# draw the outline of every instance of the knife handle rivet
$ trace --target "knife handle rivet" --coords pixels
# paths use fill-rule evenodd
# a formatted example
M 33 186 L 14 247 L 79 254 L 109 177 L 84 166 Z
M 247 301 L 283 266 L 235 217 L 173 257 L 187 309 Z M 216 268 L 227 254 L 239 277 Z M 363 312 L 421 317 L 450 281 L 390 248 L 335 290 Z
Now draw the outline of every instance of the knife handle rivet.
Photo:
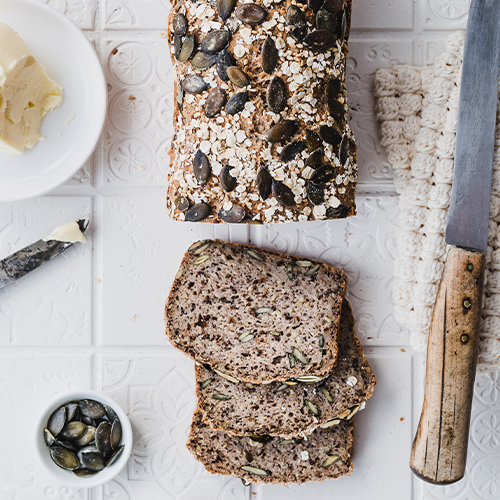
M 462 334 L 461 337 L 461 342 L 465 344 L 468 342 L 469 338 L 468 334 Z
M 466 298 L 463 302 L 463 307 L 467 309 L 470 309 L 472 304 L 471 303 L 470 299 L 468 298 Z
M 469 263 L 467 267 L 468 271 L 472 272 L 474 268 L 473 264 Z

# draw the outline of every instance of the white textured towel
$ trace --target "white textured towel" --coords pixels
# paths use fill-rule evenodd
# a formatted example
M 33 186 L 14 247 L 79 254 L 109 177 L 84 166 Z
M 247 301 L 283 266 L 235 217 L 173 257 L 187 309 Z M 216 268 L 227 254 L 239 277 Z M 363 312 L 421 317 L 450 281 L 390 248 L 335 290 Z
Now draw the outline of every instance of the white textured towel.
M 410 330 L 412 346 L 418 351 L 425 351 L 432 311 L 447 252 L 444 235 L 452 184 L 461 68 L 463 55 L 464 32 L 456 32 L 449 36 L 444 47 L 444 53 L 437 57 L 433 65 L 428 67 L 395 66 L 391 70 L 378 70 L 375 80 L 375 90 L 377 98 L 377 116 L 381 124 L 381 139 L 388 152 L 389 160 L 394 169 L 394 182 L 400 197 L 400 232 L 398 238 L 399 256 L 394 265 L 395 280 L 393 291 L 396 321 Z M 497 120 L 489 232 L 478 369 L 483 371 L 500 368 L 500 137 L 499 114 Z

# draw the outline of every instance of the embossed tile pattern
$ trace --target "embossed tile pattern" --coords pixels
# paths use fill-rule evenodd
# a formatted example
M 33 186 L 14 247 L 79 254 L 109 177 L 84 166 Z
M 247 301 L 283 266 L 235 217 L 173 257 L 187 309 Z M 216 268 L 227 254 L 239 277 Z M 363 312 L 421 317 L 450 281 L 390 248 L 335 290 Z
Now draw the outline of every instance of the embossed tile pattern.
M 469 0 L 355 0 L 347 73 L 351 124 L 358 139 L 360 176 L 357 217 L 349 220 L 275 226 L 217 226 L 175 223 L 168 219 L 165 208 L 167 152 L 172 134 L 173 91 L 168 47 L 165 36 L 169 6 L 168 0 L 39 0 L 57 8 L 84 30 L 99 54 L 108 82 L 108 117 L 103 137 L 94 155 L 72 179 L 50 196 L 34 201 L 0 205 L 0 258 L 48 233 L 54 226 L 90 212 L 93 216 L 88 246 L 80 245 L 0 293 L 0 427 L 17 432 L 4 432 L 0 456 L 0 500 L 192 500 L 201 498 L 223 500 L 330 498 L 410 499 L 417 500 L 487 500 L 500 497 L 500 376 L 497 372 L 479 376 L 476 382 L 467 473 L 463 481 L 447 487 L 430 487 L 412 477 L 407 466 L 410 446 L 418 420 L 423 392 L 423 360 L 409 351 L 406 333 L 400 331 L 393 319 L 390 295 L 398 209 L 384 150 L 379 145 L 370 84 L 376 69 L 397 64 L 429 64 L 439 52 L 448 32 L 465 27 Z M 191 458 L 184 446 L 194 405 L 193 364 L 165 341 L 163 319 L 164 302 L 185 248 L 196 239 L 213 237 L 258 245 L 322 260 L 346 269 L 349 277 L 348 296 L 356 313 L 357 329 L 379 382 L 372 400 L 356 418 L 356 437 L 353 476 L 340 481 L 286 488 L 276 487 L 243 488 L 240 480 L 213 476 Z M 134 451 L 127 468 L 112 482 L 93 490 L 75 490 L 53 482 L 42 473 L 32 454 L 31 429 L 34 411 L 56 392 L 91 386 L 118 399 L 130 415 L 135 433 Z

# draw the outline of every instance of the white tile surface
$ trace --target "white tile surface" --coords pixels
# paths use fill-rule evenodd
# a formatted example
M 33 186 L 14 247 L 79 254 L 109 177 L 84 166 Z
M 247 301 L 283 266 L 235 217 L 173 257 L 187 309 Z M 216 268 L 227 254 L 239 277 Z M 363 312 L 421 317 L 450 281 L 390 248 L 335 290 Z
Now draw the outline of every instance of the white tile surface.
M 448 487 L 431 487 L 412 477 L 408 467 L 409 451 L 420 412 L 423 389 L 422 358 L 412 356 L 406 336 L 393 321 L 390 294 L 398 209 L 385 154 L 378 141 L 371 89 L 373 74 L 379 68 L 401 63 L 429 64 L 440 51 L 448 32 L 465 27 L 468 0 L 354 0 L 353 24 L 347 73 L 351 120 L 359 144 L 360 180 L 357 217 L 349 220 L 275 226 L 217 226 L 174 223 L 168 219 L 165 208 L 167 150 L 172 134 L 172 81 L 167 42 L 164 37 L 169 7 L 167 0 L 41 0 L 55 7 L 84 29 L 99 53 L 108 82 L 109 115 L 100 145 L 85 167 L 53 195 L 29 202 L 0 205 L 0 258 L 35 240 L 62 222 L 91 213 L 93 217 L 87 246 L 78 246 L 0 293 L 0 426 L 4 431 L 0 456 L 0 500 L 259 500 L 318 498 L 386 500 L 485 500 L 500 498 L 500 374 L 480 375 L 476 383 L 467 475 L 463 481 Z M 183 252 L 192 241 L 207 237 L 250 243 L 320 259 L 344 268 L 350 277 L 348 295 L 356 315 L 358 331 L 378 380 L 374 398 L 356 418 L 354 474 L 339 481 L 288 488 L 274 487 L 244 488 L 239 480 L 210 476 L 183 448 L 194 404 L 193 363 L 166 344 L 163 322 L 164 303 Z M 32 456 L 31 435 L 20 431 L 30 427 L 37 408 L 56 393 L 78 387 L 92 387 L 114 396 L 128 411 L 136 434 L 131 462 L 118 478 L 95 490 L 72 490 L 47 479 Z

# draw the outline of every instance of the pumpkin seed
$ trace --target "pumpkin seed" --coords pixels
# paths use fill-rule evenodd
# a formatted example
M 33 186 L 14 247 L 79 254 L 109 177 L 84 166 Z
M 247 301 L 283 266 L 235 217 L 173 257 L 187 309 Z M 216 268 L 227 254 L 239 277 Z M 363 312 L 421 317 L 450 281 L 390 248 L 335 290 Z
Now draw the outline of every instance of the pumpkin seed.
M 327 468 L 334 464 L 338 461 L 340 460 L 340 456 L 336 455 L 331 455 L 333 456 L 328 456 L 324 462 L 322 463 L 322 467 L 325 468 Z
M 95 475 L 100 471 L 93 471 L 89 469 L 76 469 L 78 470 L 73 470 L 73 473 L 78 477 L 83 477 L 81 478 L 90 477 Z
M 317 12 L 322 6 L 323 4 L 323 0 L 308 0 L 307 2 L 308 6 L 313 12 Z
M 281 182 L 277 181 L 273 179 L 272 184 L 272 191 L 273 195 L 280 204 L 285 207 L 291 207 L 295 206 L 295 196 L 290 188 Z
M 255 336 L 252 332 L 248 331 L 246 332 L 245 332 L 238 337 L 238 339 L 241 343 L 245 343 L 253 339 Z
M 121 445 L 109 458 L 105 463 L 105 467 L 109 467 L 109 466 L 113 465 L 122 453 L 124 449 L 125 445 Z
M 335 29 L 336 25 L 335 20 L 332 14 L 327 10 L 321 7 L 316 14 L 316 30 L 326 30 L 335 33 Z
M 253 458 L 252 454 L 247 450 L 244 451 L 245 458 L 248 462 L 252 462 Z
M 248 99 L 248 91 L 238 93 L 234 94 L 229 100 L 226 105 L 226 112 L 231 115 L 235 115 L 243 110 Z
M 58 446 L 53 446 L 49 448 L 50 455 L 55 464 L 61 468 L 67 470 L 75 470 L 79 468 L 79 462 L 77 456 L 69 450 L 65 448 Z
M 325 87 L 325 95 L 328 101 L 329 100 L 336 100 L 340 96 L 341 88 L 341 83 L 339 79 L 329 79 Z
M 323 165 L 315 170 L 311 176 L 308 183 L 312 183 L 317 185 L 321 185 L 329 182 L 333 180 L 336 175 L 336 171 L 334 167 L 330 165 Z
M 222 21 L 226 21 L 231 15 L 236 5 L 237 1 L 235 0 L 217 0 L 216 4 L 217 6 L 217 11 Z
M 298 377 L 296 380 L 299 382 L 304 383 L 308 383 L 310 384 L 318 382 L 322 380 L 322 378 L 317 376 L 309 375 L 303 375 L 305 376 Z
M 111 430 L 110 441 L 112 450 L 116 450 L 118 447 L 121 441 L 122 435 L 122 428 L 121 423 L 119 419 L 117 419 L 113 421 Z
M 346 218 L 349 214 L 350 209 L 346 206 L 342 204 L 335 208 L 331 207 L 327 208 L 326 214 L 326 218 L 331 219 Z
M 195 222 L 203 220 L 207 218 L 211 214 L 212 208 L 206 203 L 203 202 L 196 204 L 187 210 L 185 216 L 185 220 L 189 222 Z
M 305 166 L 313 168 L 315 168 L 321 165 L 323 161 L 323 152 L 322 148 L 317 149 L 311 153 L 305 162 Z
M 266 93 L 266 101 L 270 109 L 275 113 L 279 113 L 285 109 L 287 102 L 287 87 L 284 81 L 279 77 L 277 76 L 272 79 L 268 85 Z
M 174 49 L 174 53 L 175 59 L 179 60 L 181 52 L 182 46 L 182 37 L 178 35 L 174 35 L 173 39 Z
M 250 434 L 249 439 L 255 442 L 262 443 L 264 443 L 263 444 L 268 442 L 272 439 L 270 436 L 266 435 L 251 435 Z
M 293 352 L 294 357 L 302 364 L 305 365 L 309 364 L 309 360 L 296 348 L 294 347 L 292 352 Z
M 281 142 L 289 138 L 294 135 L 296 131 L 298 126 L 298 122 L 293 120 L 289 120 L 283 119 L 276 124 L 272 126 L 269 130 L 266 135 L 266 140 L 272 143 Z
M 93 418 L 82 415 L 80 420 L 88 426 L 94 426 L 95 428 L 95 421 Z
M 294 368 L 295 366 L 295 359 L 292 353 L 288 353 L 289 362 L 290 368 Z
M 205 184 L 208 180 L 210 176 L 211 172 L 211 167 L 207 156 L 200 150 L 198 150 L 194 158 L 193 163 L 193 171 L 195 176 L 197 180 L 200 184 Z
M 186 35 L 188 28 L 188 23 L 187 18 L 181 13 L 179 13 L 174 16 L 172 23 L 172 27 L 173 31 L 176 35 L 181 36 L 181 37 Z
M 255 311 L 256 314 L 263 314 L 267 313 L 272 312 L 272 308 L 268 307 L 259 307 L 261 308 L 257 308 Z
M 276 67 L 278 60 L 278 50 L 275 43 L 274 39 L 268 35 L 262 45 L 261 52 L 261 65 L 264 72 L 268 74 L 272 74 Z
M 299 42 L 301 42 L 307 33 L 307 21 L 305 15 L 299 7 L 292 5 L 287 9 L 286 16 L 286 24 L 294 28 L 289 32 L 292 37 Z
M 347 27 L 347 14 L 346 10 L 344 10 L 342 16 L 339 39 L 342 46 L 344 44 Z
M 203 255 L 199 257 L 198 257 L 193 261 L 193 265 L 198 265 L 203 263 L 209 260 L 210 256 L 208 255 Z
M 216 54 L 227 46 L 231 38 L 231 33 L 227 30 L 215 30 L 208 33 L 203 40 L 200 47 L 201 51 L 205 52 L 209 54 Z
M 319 427 L 323 429 L 326 429 L 335 426 L 339 424 L 341 420 L 339 419 L 334 419 L 320 425 Z
M 80 464 L 85 468 L 96 472 L 100 471 L 105 468 L 104 456 L 99 453 L 93 452 L 87 452 L 79 454 Z
M 179 196 L 174 200 L 174 204 L 177 209 L 178 210 L 182 212 L 186 211 L 189 208 L 190 204 L 189 200 L 185 197 Z
M 241 469 L 247 472 L 260 476 L 267 476 L 271 473 L 270 472 L 264 469 L 259 468 L 250 466 L 241 466 Z
M 240 381 L 233 377 L 218 370 L 214 368 L 214 371 L 222 377 L 229 381 L 233 383 L 238 384 L 240 383 Z
M 96 427 L 92 426 L 88 425 L 90 426 L 86 426 L 86 432 L 79 438 L 74 441 L 74 445 L 78 447 L 83 447 L 88 445 L 95 439 Z
M 55 442 L 55 438 L 50 431 L 46 428 L 44 430 L 44 438 L 45 444 L 49 447 Z
M 345 165 L 348 159 L 349 149 L 349 140 L 347 135 L 344 135 L 341 142 L 339 150 L 339 158 L 342 165 Z
M 226 50 L 228 49 L 223 49 L 217 56 L 216 64 L 216 68 L 218 75 L 221 80 L 225 82 L 230 81 L 227 75 L 227 71 L 228 67 L 234 66 L 236 65 L 236 61 L 232 55 Z
M 306 182 L 306 191 L 308 200 L 315 206 L 320 205 L 324 202 L 325 196 L 325 191 L 323 185 L 310 181 Z
M 293 266 L 290 262 L 288 265 L 287 263 L 287 275 L 290 281 L 295 279 L 295 275 L 294 271 Z
M 318 343 L 319 341 L 319 345 L 322 349 L 324 346 L 324 337 L 321 333 L 319 336 Z
M 109 405 L 103 404 L 104 407 L 106 412 L 106 416 L 108 420 L 108 421 L 112 422 L 117 419 L 118 419 L 118 416 L 114 410 Z
M 215 54 L 211 54 L 200 51 L 198 51 L 191 60 L 191 65 L 196 69 L 201 71 L 209 68 L 216 63 L 217 55 Z
M 264 202 L 270 195 L 272 190 L 272 177 L 267 168 L 261 167 L 258 172 L 256 180 L 257 189 L 260 196 Z
M 225 91 L 219 87 L 215 87 L 209 94 L 205 103 L 204 109 L 206 118 L 213 118 L 218 115 L 226 103 L 227 96 Z
M 325 125 L 320 127 L 318 132 L 320 137 L 323 141 L 332 145 L 335 147 L 340 144 L 342 138 L 339 132 L 335 128 Z
M 335 35 L 331 32 L 327 30 L 315 30 L 307 35 L 303 40 L 303 43 L 309 47 L 312 51 L 319 52 L 325 52 L 330 49 L 336 46 L 336 39 Z
M 252 249 L 246 249 L 247 252 L 250 257 L 258 261 L 262 261 L 261 262 L 265 261 L 264 257 L 259 253 L 256 251 Z
M 350 420 L 359 410 L 360 406 L 358 406 L 360 405 L 356 406 L 351 410 L 349 414 L 346 418 L 346 420 Z
M 79 402 L 80 411 L 84 415 L 93 418 L 101 418 L 106 415 L 106 411 L 103 405 L 96 401 L 88 399 L 84 399 Z
M 66 420 L 66 408 L 63 406 L 54 411 L 49 418 L 47 428 L 55 438 L 62 430 L 65 424 Z
M 292 439 L 284 439 L 278 444 L 282 445 L 295 444 L 295 441 Z
M 232 397 L 228 395 L 217 393 L 216 393 L 212 395 L 212 398 L 216 400 L 220 400 L 223 401 L 231 399 Z
M 95 440 L 96 446 L 100 453 L 105 457 L 109 456 L 112 452 L 111 441 L 111 433 L 112 425 L 106 421 L 102 421 L 98 426 L 96 432 Z M 89 466 L 85 468 L 90 468 Z
M 294 264 L 299 267 L 310 267 L 312 264 L 312 262 L 307 260 L 298 260 L 297 262 L 296 260 Z
M 274 336 L 279 338 L 281 335 L 281 333 L 277 331 L 273 330 L 272 330 L 268 332 L 270 333 L 270 334 Z
M 344 128 L 345 122 L 345 112 L 343 104 L 336 99 L 331 99 L 329 97 L 327 101 L 329 113 L 335 120 L 340 128 Z
M 194 35 L 191 35 L 187 36 L 182 44 L 178 59 L 180 62 L 184 62 L 188 61 L 191 57 L 193 53 L 195 46 L 195 40 Z
M 211 378 L 208 378 L 202 383 L 200 387 L 202 391 L 203 390 L 206 389 L 213 381 L 215 379 Z
M 285 384 L 281 384 L 275 391 L 276 393 L 285 391 L 286 390 L 289 388 L 289 385 Z
M 230 174 L 232 168 L 228 163 L 222 167 L 219 177 L 221 185 L 225 192 L 229 192 L 233 191 L 237 186 L 237 179 Z
M 319 415 L 319 411 L 317 407 L 309 400 L 305 400 L 305 404 L 309 410 L 313 415 L 317 416 Z
M 210 240 L 200 240 L 195 242 L 188 248 L 188 252 L 194 255 L 199 255 L 205 248 L 209 248 L 205 246 L 207 245 L 210 246 L 211 242 Z
M 246 214 L 245 209 L 241 206 L 237 204 L 233 203 L 231 208 L 228 210 L 221 209 L 218 214 L 219 218 L 223 220 L 224 222 L 229 223 L 240 223 L 245 218 Z
M 87 432 L 87 427 L 84 423 L 76 421 L 78 422 L 68 422 L 61 431 L 58 436 L 60 438 L 72 440 L 77 439 L 81 437 Z
M 226 72 L 229 79 L 232 83 L 238 87 L 242 88 L 248 86 L 250 82 L 246 74 L 236 66 L 228 67 Z
M 235 9 L 235 15 L 242 23 L 252 25 L 257 25 L 262 23 L 266 18 L 268 13 L 266 9 L 259 5 L 251 3 L 246 3 L 239 6 Z
M 318 272 L 321 266 L 320 264 L 317 264 L 303 274 L 307 277 L 311 276 L 317 272 Z M 323 347 L 321 344 L 320 347 Z M 322 334 L 320 337 L 322 338 Z
M 209 88 L 209 84 L 200 76 L 196 75 L 191 75 L 183 79 L 181 84 L 184 91 L 193 94 L 197 94 L 201 93 Z
M 291 380 L 286 380 L 288 381 L 284 381 L 284 385 L 285 384 L 289 386 L 294 386 L 298 385 L 298 382 Z
M 305 139 L 306 145 L 310 153 L 315 151 L 322 146 L 322 142 L 318 134 L 317 133 L 310 130 L 306 130 L 306 135 Z
M 280 154 L 280 161 L 285 162 L 289 162 L 293 160 L 299 154 L 305 149 L 306 145 L 304 141 L 294 141 L 284 147 Z
M 323 6 L 324 8 L 333 13 L 335 13 L 341 11 L 344 7 L 345 0 L 325 0 Z
M 334 400 L 330 393 L 326 388 L 325 386 L 321 386 L 320 389 L 323 394 L 328 402 L 333 404 Z

